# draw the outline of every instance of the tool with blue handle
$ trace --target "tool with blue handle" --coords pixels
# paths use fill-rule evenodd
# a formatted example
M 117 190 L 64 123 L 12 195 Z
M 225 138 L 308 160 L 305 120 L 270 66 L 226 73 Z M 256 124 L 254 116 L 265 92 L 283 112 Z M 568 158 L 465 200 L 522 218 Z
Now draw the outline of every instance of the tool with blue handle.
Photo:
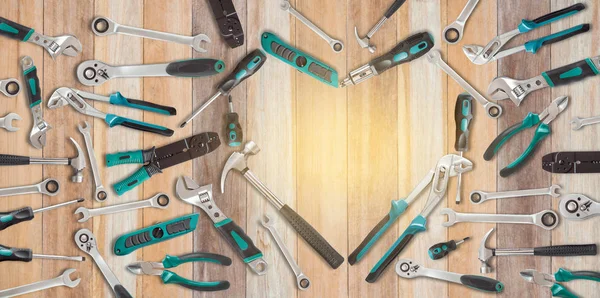
M 526 150 L 516 160 L 500 171 L 500 176 L 506 177 L 517 171 L 532 154 L 535 150 L 538 144 L 551 133 L 549 123 L 555 119 L 561 112 L 565 110 L 568 104 L 568 97 L 563 96 L 556 99 L 540 114 L 530 113 L 524 118 L 522 122 L 515 124 L 504 131 L 497 136 L 484 153 L 484 159 L 488 161 L 492 159 L 493 157 L 499 150 L 511 137 L 524 130 L 539 124 L 532 139 L 532 140 Z
M 550 288 L 552 293 L 553 297 L 577 298 L 579 297 L 557 282 L 566 282 L 574 280 L 588 280 L 598 282 L 600 282 L 600 272 L 588 271 L 571 271 L 561 268 L 557 272 L 552 275 L 538 272 L 532 269 L 528 269 L 520 272 L 521 277 L 527 281 L 533 283 Z
M 55 209 L 61 207 L 76 203 L 80 203 L 84 201 L 84 199 L 77 199 L 70 201 L 66 202 L 49 206 L 34 210 L 30 207 L 26 207 L 8 212 L 0 212 L 0 231 L 4 230 L 9 227 L 14 225 L 25 221 L 29 221 L 34 219 L 34 214 L 37 213 Z
M 438 243 L 434 245 L 429 248 L 428 253 L 429 257 L 433 260 L 436 260 L 444 258 L 446 256 L 452 251 L 456 250 L 457 246 L 461 244 L 470 239 L 470 237 L 467 237 L 463 239 L 458 241 L 452 240 L 451 241 Z
M 229 112 L 225 116 L 225 120 L 226 125 L 225 129 L 227 138 L 227 142 L 228 146 L 233 147 L 239 147 L 243 141 L 243 132 L 241 126 L 239 122 L 239 115 L 234 111 L 233 107 L 232 98 L 229 94 Z

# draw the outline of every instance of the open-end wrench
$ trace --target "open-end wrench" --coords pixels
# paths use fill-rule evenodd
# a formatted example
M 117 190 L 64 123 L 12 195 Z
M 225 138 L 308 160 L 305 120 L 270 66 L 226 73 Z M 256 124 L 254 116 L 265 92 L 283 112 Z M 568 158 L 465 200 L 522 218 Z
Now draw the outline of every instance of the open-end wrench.
M 285 11 L 286 11 L 298 19 L 318 35 L 328 43 L 334 52 L 338 53 L 343 50 L 344 46 L 342 42 L 331 37 L 318 27 L 292 7 L 289 0 L 282 0 L 280 4 L 280 8 Z
M 559 210 L 562 216 L 569 220 L 583 220 L 592 217 L 600 215 L 600 203 L 593 200 L 584 195 L 580 194 L 570 194 L 561 198 L 559 205 Z
M 54 179 L 47 179 L 37 184 L 22 186 L 15 187 L 5 188 L 0 189 L 0 197 L 9 196 L 38 193 L 50 196 L 56 196 L 60 190 L 60 185 L 58 181 Z
M 126 289 L 120 282 L 114 274 L 98 251 L 97 248 L 96 238 L 90 230 L 86 229 L 80 229 L 75 235 L 74 239 L 77 246 L 80 249 L 91 256 L 99 269 L 110 286 L 116 298 L 132 298 L 131 294 Z
M 85 127 L 78 123 L 78 128 L 80 132 L 83 135 L 88 155 L 90 162 L 90 166 L 92 171 L 95 187 L 96 187 L 94 196 L 97 201 L 101 202 L 107 199 L 108 195 L 104 188 L 98 168 L 97 162 L 94 151 L 92 139 L 90 133 L 90 127 L 87 121 L 84 121 Z
M 468 19 L 475 8 L 479 1 L 480 0 L 469 0 L 461 12 L 456 21 L 447 26 L 443 31 L 443 36 L 446 42 L 450 44 L 454 44 L 458 42 L 462 39 L 464 27 Z
M 310 286 L 311 283 L 307 276 L 304 274 L 285 245 L 277 230 L 275 228 L 273 220 L 269 216 L 265 215 L 261 220 L 262 226 L 268 230 L 275 241 L 275 242 L 287 261 L 289 265 L 296 277 L 297 281 L 297 285 L 300 290 L 307 290 Z
M 490 214 L 468 213 L 458 213 L 449 208 L 443 208 L 440 213 L 448 216 L 448 221 L 441 224 L 445 227 L 450 227 L 456 223 L 463 222 L 494 223 L 530 224 L 535 225 L 547 230 L 552 230 L 558 225 L 559 221 L 558 215 L 553 210 L 545 210 L 535 214 Z
M 0 128 L 3 128 L 10 132 L 14 132 L 19 130 L 19 128 L 17 127 L 12 126 L 12 122 L 15 120 L 20 120 L 22 119 L 18 114 L 14 113 L 10 113 L 5 116 L 6 117 L 0 118 Z
M 12 297 L 43 290 L 60 286 L 66 286 L 70 288 L 76 287 L 80 282 L 82 278 L 78 278 L 74 280 L 70 279 L 70 274 L 76 271 L 76 269 L 67 269 L 59 276 L 55 278 L 37 282 L 13 288 L 0 291 L 0 297 Z
M 427 55 L 429 62 L 436 65 L 445 72 L 451 77 L 464 89 L 483 106 L 486 111 L 487 115 L 492 118 L 498 118 L 502 113 L 502 108 L 500 105 L 493 103 L 488 100 L 483 96 L 451 68 L 441 57 L 441 53 L 437 50 L 431 50 Z
M 74 214 L 80 214 L 83 216 L 77 222 L 85 222 L 92 217 L 96 216 L 116 213 L 134 210 L 137 209 L 151 207 L 162 209 L 168 208 L 169 201 L 169 197 L 163 193 L 159 193 L 153 197 L 146 200 L 132 202 L 128 203 L 113 205 L 105 207 L 93 209 L 89 209 L 84 207 L 80 207 L 76 210 Z
M 584 118 L 576 117 L 572 118 L 571 122 L 570 122 L 572 126 L 572 130 L 578 130 L 582 128 L 584 126 L 600 123 L 600 116 L 596 116 L 594 117 Z
M 9 79 L 0 80 L 0 92 L 3 94 L 8 97 L 14 97 L 19 94 L 20 90 L 21 90 L 21 86 L 18 80 L 13 78 L 9 78 Z
M 556 198 L 561 194 L 557 191 L 562 188 L 558 185 L 553 185 L 547 188 L 531 189 L 499 192 L 495 192 L 473 191 L 470 195 L 470 199 L 471 203 L 475 204 L 479 204 L 483 202 L 488 200 L 508 198 L 524 197 L 529 196 L 548 195 Z
M 191 46 L 196 51 L 202 53 L 207 51 L 201 47 L 202 42 L 210 43 L 211 41 L 207 35 L 203 34 L 199 34 L 195 36 L 185 36 L 171 33 L 163 32 L 140 28 L 132 27 L 119 24 L 108 18 L 104 17 L 97 17 L 92 22 L 92 31 L 98 36 L 104 36 L 118 33 L 121 34 L 146 38 L 177 43 Z

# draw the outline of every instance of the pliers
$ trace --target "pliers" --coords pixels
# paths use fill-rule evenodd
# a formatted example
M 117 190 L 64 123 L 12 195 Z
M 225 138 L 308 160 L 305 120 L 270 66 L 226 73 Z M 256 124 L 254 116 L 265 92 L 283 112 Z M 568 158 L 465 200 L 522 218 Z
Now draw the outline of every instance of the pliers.
M 162 270 L 165 268 L 174 268 L 183 263 L 196 262 L 208 262 L 226 266 L 230 266 L 232 262 L 230 258 L 218 254 L 206 253 L 192 253 L 180 256 L 176 256 L 166 255 L 162 262 L 136 262 L 128 265 L 127 269 L 131 272 L 137 275 L 160 275 L 164 284 L 177 284 L 192 290 L 199 291 L 216 291 L 225 290 L 230 287 L 230 283 L 227 281 L 195 281 L 184 278 L 169 270 Z
M 62 87 L 55 90 L 48 103 L 48 109 L 54 109 L 59 108 L 69 104 L 77 111 L 86 115 L 102 119 L 111 127 L 119 125 L 138 130 L 150 132 L 166 136 L 172 136 L 174 131 L 165 127 L 130 119 L 112 114 L 107 114 L 98 110 L 86 102 L 83 98 L 100 101 L 109 102 L 110 104 L 124 106 L 158 113 L 168 115 L 175 115 L 176 111 L 174 108 L 141 101 L 128 99 L 124 97 L 118 92 L 107 97 L 66 87 Z
M 553 297 L 578 298 L 578 296 L 574 294 L 557 282 L 566 282 L 574 280 L 588 280 L 600 282 L 600 272 L 586 271 L 576 271 L 572 272 L 562 268 L 560 268 L 554 275 L 538 272 L 532 269 L 528 269 L 520 272 L 521 277 L 527 281 L 533 283 L 550 288 L 552 293 Z
M 556 118 L 561 112 L 565 110 L 568 104 L 568 96 L 563 96 L 556 99 L 540 114 L 530 113 L 524 118 L 522 122 L 515 124 L 504 131 L 496 137 L 484 153 L 484 159 L 488 161 L 491 160 L 501 147 L 514 135 L 543 121 L 537 128 L 531 142 L 527 148 L 516 160 L 500 171 L 500 176 L 506 177 L 514 173 L 533 152 L 538 144 L 552 132 L 548 124 Z

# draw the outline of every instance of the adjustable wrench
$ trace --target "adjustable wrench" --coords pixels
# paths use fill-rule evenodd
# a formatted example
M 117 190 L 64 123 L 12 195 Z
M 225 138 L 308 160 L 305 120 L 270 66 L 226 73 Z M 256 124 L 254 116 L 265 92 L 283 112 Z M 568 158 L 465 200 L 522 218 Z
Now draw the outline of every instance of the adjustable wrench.
M 559 205 L 559 210 L 562 216 L 569 220 L 583 220 L 592 217 L 600 215 L 600 203 L 593 200 L 584 195 L 578 194 L 570 194 L 565 196 L 560 200 Z
M 7 188 L 0 189 L 0 197 L 9 196 L 38 193 L 50 196 L 56 196 L 60 189 L 60 185 L 58 181 L 53 179 L 47 179 L 37 184 Z
M 466 23 L 471 14 L 475 8 L 479 1 L 480 0 L 469 0 L 461 12 L 457 20 L 452 23 L 445 28 L 443 32 L 443 36 L 446 42 L 450 44 L 454 44 L 458 42 L 462 39 L 463 35 L 463 30 Z
M 163 193 L 159 193 L 153 197 L 146 200 L 132 202 L 128 203 L 113 205 L 105 207 L 93 209 L 89 209 L 84 207 L 80 207 L 76 210 L 74 214 L 80 214 L 83 216 L 77 222 L 85 222 L 92 217 L 102 215 L 117 213 L 143 208 L 152 207 L 156 208 L 163 209 L 167 208 L 169 201 L 169 197 Z
M 80 229 L 75 235 L 74 239 L 77 246 L 80 249 L 91 256 L 99 269 L 110 286 L 113 292 L 117 298 L 132 298 L 131 294 L 123 287 L 117 278 L 107 265 L 103 258 L 100 254 L 97 249 L 96 238 L 90 230 L 86 229 Z
M 41 104 L 42 100 L 39 79 L 37 75 L 37 69 L 31 57 L 26 56 L 21 59 L 20 63 L 23 73 L 23 79 L 27 82 L 26 86 L 28 98 L 28 102 L 32 115 L 33 125 L 30 134 L 30 144 L 37 149 L 42 149 L 46 143 L 46 133 L 52 128 L 43 118 L 43 113 Z
M 557 226 L 559 221 L 558 216 L 553 210 L 545 210 L 535 214 L 488 214 L 466 213 L 457 213 L 453 210 L 449 208 L 443 208 L 440 213 L 448 216 L 448 221 L 441 224 L 445 227 L 450 227 L 456 223 L 463 222 L 497 223 L 528 224 L 532 224 L 547 230 L 552 230 Z
M 493 103 L 488 100 L 483 96 L 467 82 L 459 75 L 447 64 L 443 61 L 441 57 L 441 53 L 437 50 L 433 50 L 426 54 L 428 59 L 432 64 L 436 65 L 445 72 L 451 77 L 464 89 L 483 106 L 486 111 L 487 115 L 491 118 L 498 118 L 502 113 L 502 108 L 500 105 Z
M 76 271 L 76 269 L 67 269 L 59 276 L 55 278 L 37 282 L 13 288 L 0 291 L 0 297 L 12 297 L 43 290 L 60 286 L 66 286 L 70 288 L 76 287 L 80 283 L 81 277 L 71 281 L 70 274 Z
M 211 41 L 207 35 L 203 34 L 199 34 L 195 36 L 186 36 L 170 33 L 157 31 L 146 29 L 127 26 L 119 24 L 108 18 L 104 17 L 97 17 L 92 22 L 92 31 L 98 36 L 105 36 L 118 33 L 133 36 L 177 43 L 191 46 L 196 52 L 204 53 L 207 51 L 201 47 L 201 43 L 204 42 L 210 43 Z
M 544 195 L 548 195 L 556 198 L 561 194 L 557 192 L 562 188 L 558 185 L 553 185 L 547 188 L 532 189 L 498 192 L 493 192 L 473 191 L 470 195 L 470 199 L 473 204 L 479 204 L 483 202 L 488 200 L 508 198 L 522 197 L 531 196 Z
M 278 232 L 275 228 L 273 220 L 271 220 L 269 216 L 265 215 L 261 220 L 262 226 L 268 230 L 275 241 L 278 247 L 284 256 L 295 275 L 297 280 L 297 285 L 300 290 L 307 290 L 310 286 L 311 282 L 303 273 L 293 258 L 293 257 L 283 242 L 283 241 Z
M 90 168 L 91 166 L 94 182 L 96 187 L 94 196 L 97 201 L 101 202 L 107 199 L 109 194 L 104 190 L 104 186 L 102 185 L 101 176 L 99 172 L 94 150 L 92 140 L 90 133 L 90 127 L 87 121 L 84 121 L 85 127 L 78 123 L 78 128 L 80 132 L 83 135 L 88 155 L 90 162 Z
M 22 119 L 18 114 L 14 113 L 10 113 L 5 116 L 6 117 L 0 118 L 0 128 L 3 128 L 10 132 L 14 132 L 19 130 L 19 128 L 12 125 L 13 120 L 20 120 Z
M 572 118 L 571 122 L 572 126 L 572 130 L 578 130 L 582 128 L 584 126 L 600 123 L 600 116 L 594 116 L 596 117 L 582 118 L 576 117 Z
M 343 50 L 344 46 L 342 42 L 331 37 L 305 17 L 292 7 L 289 0 L 282 0 L 280 4 L 280 8 L 285 11 L 286 11 L 298 19 L 314 32 L 328 43 L 334 52 L 338 53 Z
M 0 92 L 4 94 L 5 96 L 10 97 L 15 97 L 20 92 L 21 88 L 19 81 L 13 78 L 8 78 L 10 79 L 0 80 Z

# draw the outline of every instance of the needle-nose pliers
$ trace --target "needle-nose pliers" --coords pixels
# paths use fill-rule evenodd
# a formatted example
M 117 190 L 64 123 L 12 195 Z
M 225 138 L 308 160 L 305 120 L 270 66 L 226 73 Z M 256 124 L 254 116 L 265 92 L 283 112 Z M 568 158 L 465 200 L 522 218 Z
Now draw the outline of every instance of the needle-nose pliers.
M 525 279 L 526 281 L 550 288 L 552 293 L 553 297 L 578 298 L 578 296 L 574 294 L 557 282 L 566 282 L 574 280 L 588 280 L 600 282 L 600 272 L 586 271 L 574 271 L 572 272 L 562 268 L 552 275 L 538 272 L 532 269 L 528 269 L 520 272 L 521 277 Z

